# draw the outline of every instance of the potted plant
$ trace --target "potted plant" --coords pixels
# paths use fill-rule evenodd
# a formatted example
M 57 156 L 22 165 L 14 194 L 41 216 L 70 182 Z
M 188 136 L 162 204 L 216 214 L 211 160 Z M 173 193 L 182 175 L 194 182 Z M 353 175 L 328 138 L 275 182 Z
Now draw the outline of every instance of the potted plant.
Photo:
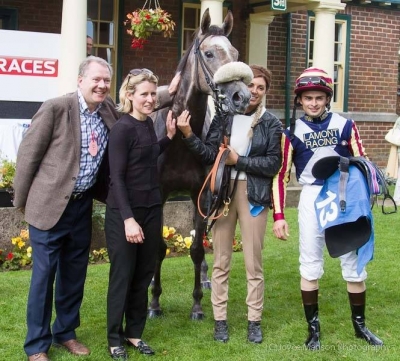
M 0 159 L 0 207 L 13 207 L 12 198 L 13 200 L 13 182 L 15 174 L 16 163 L 5 158 Z
M 127 33 L 133 37 L 131 45 L 131 48 L 136 49 L 143 49 L 144 44 L 147 43 L 147 39 L 154 33 L 161 33 L 165 37 L 171 37 L 175 27 L 175 22 L 171 19 L 171 15 L 163 9 L 159 5 L 154 9 L 144 7 L 127 14 L 127 19 L 124 23 L 124 25 L 128 26 Z

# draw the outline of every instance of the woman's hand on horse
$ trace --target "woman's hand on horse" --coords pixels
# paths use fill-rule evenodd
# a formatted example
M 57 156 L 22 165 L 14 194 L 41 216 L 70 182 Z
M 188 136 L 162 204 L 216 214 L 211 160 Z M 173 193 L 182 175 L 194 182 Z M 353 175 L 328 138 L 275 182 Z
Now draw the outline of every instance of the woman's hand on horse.
M 179 71 L 174 77 L 171 82 L 168 88 L 168 91 L 170 95 L 174 95 L 176 92 L 181 79 L 181 74 Z
M 126 238 L 128 242 L 133 243 L 143 243 L 145 237 L 141 227 L 140 226 L 135 220 L 133 217 L 129 218 L 124 221 Z
M 228 144 L 228 148 L 230 151 L 226 159 L 225 164 L 228 165 L 233 165 L 237 164 L 238 159 L 239 157 L 235 150 L 229 145 Z
M 168 113 L 166 123 L 167 132 L 167 136 L 171 139 L 175 136 L 176 132 L 176 119 L 173 119 L 172 117 L 172 113 L 171 109 Z
M 190 122 L 191 116 L 188 110 L 184 110 L 178 118 L 177 121 L 177 125 L 180 130 L 185 138 L 190 137 L 192 134 L 192 129 L 190 125 Z

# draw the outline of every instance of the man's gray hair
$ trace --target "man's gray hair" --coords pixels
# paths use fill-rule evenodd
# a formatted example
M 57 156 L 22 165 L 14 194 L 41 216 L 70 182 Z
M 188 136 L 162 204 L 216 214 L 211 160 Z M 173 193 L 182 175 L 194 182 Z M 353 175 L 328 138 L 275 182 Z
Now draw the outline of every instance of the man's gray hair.
M 110 74 L 111 78 L 113 74 L 113 70 L 111 66 L 108 62 L 103 59 L 99 57 L 93 56 L 89 56 L 83 61 L 82 61 L 79 67 L 78 77 L 79 76 L 84 76 L 89 66 L 92 62 L 98 63 L 100 65 L 108 68 L 110 72 Z

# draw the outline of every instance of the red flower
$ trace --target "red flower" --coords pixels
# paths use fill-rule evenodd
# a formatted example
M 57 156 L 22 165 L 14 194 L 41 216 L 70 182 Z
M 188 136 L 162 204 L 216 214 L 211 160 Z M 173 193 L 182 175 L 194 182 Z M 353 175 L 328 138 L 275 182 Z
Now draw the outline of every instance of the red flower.
M 205 247 L 209 247 L 209 244 L 207 239 L 203 239 L 203 246 Z
M 13 253 L 10 252 L 10 254 L 9 252 L 6 258 L 6 260 L 12 260 L 14 256 Z
M 150 14 L 146 14 L 145 17 L 145 18 L 149 20 L 150 18 L 151 20 L 151 15 Z
M 139 39 L 135 38 L 132 40 L 131 47 L 133 49 L 143 49 L 144 44 L 148 42 L 147 40 L 141 38 Z

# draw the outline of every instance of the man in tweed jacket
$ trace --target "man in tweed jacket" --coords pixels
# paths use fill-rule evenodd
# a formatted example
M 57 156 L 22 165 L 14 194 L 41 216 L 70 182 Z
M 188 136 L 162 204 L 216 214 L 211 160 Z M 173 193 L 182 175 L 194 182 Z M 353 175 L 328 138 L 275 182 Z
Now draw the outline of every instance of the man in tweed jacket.
M 110 65 L 103 59 L 91 56 L 83 61 L 79 68 L 77 92 L 46 101 L 34 116 L 31 125 L 18 150 L 16 175 L 14 182 L 15 195 L 14 206 L 25 212 L 25 220 L 29 223 L 30 239 L 33 250 L 33 268 L 27 308 L 27 324 L 28 330 L 24 347 L 30 361 L 48 361 L 48 352 L 52 343 L 62 346 L 74 355 L 88 355 L 90 350 L 76 340 L 75 330 L 80 324 L 79 311 L 83 296 L 91 238 L 91 222 L 92 202 L 96 188 L 104 193 L 108 190 L 105 185 L 98 187 L 100 179 L 106 179 L 108 166 L 107 153 L 108 132 L 119 116 L 109 95 L 112 73 Z M 51 330 L 51 324 L 54 279 L 56 317 Z M 97 198 L 105 199 L 105 194 L 97 194 Z

